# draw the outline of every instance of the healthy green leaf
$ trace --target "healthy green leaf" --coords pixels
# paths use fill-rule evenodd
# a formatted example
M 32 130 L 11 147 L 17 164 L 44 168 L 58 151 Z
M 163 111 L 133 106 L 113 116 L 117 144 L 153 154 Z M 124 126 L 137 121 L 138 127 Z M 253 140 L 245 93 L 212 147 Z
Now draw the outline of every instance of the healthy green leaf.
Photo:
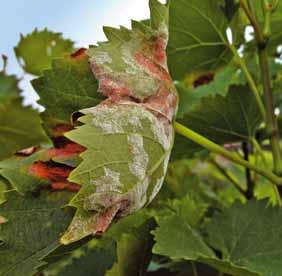
M 168 60 L 169 68 L 173 78 L 181 81 L 188 73 L 198 71 L 203 72 L 212 71 L 219 67 L 228 63 L 230 59 L 230 53 L 226 44 L 227 40 L 226 35 L 226 30 L 228 26 L 228 21 L 223 13 L 220 1 L 208 0 L 192 0 L 188 1 L 184 0 L 171 0 L 169 7 L 169 29 Z
M 10 192 L 5 195 L 7 201 L 0 206 L 0 215 L 7 222 L 0 224 L 0 238 L 2 242 L 0 246 L 0 275 L 7 276 L 15 276 L 22 275 L 29 276 L 34 275 L 39 267 L 45 263 L 41 260 L 51 252 L 56 249 L 59 245 L 58 239 L 70 221 L 70 215 L 61 208 L 67 203 L 70 198 L 70 194 L 66 193 L 51 193 L 43 192 L 38 198 L 31 195 L 23 197 L 16 192 Z
M 48 266 L 47 271 L 44 271 L 44 275 L 49 276 L 54 276 L 52 275 L 61 276 L 104 276 L 107 270 L 112 267 L 116 259 L 116 247 L 114 243 L 107 245 L 103 247 L 97 246 L 92 246 L 92 242 L 91 242 L 85 246 L 81 247 L 73 252 L 58 263 L 53 264 L 50 268 Z
M 36 75 L 40 75 L 44 69 L 47 69 L 51 67 L 51 62 L 53 58 L 57 58 L 65 56 L 64 54 L 72 52 L 74 49 L 72 41 L 68 39 L 64 39 L 60 33 L 52 32 L 46 29 L 39 31 L 36 28 L 33 32 L 25 36 L 21 35 L 21 39 L 17 46 L 14 50 L 17 57 L 24 70 L 29 73 Z
M 233 83 L 236 76 L 236 69 L 232 67 L 226 67 L 223 71 L 216 73 L 214 77 L 214 80 L 207 84 L 202 85 L 195 88 L 189 87 L 185 87 L 184 83 L 178 83 L 176 86 L 178 91 L 179 97 L 179 107 L 177 117 L 181 118 L 186 112 L 192 111 L 195 106 L 200 104 L 202 98 L 209 96 L 213 96 L 217 95 L 226 96 L 228 92 L 230 87 Z
M 177 207 L 174 212 L 169 215 L 160 217 L 158 221 L 159 227 L 155 230 L 153 232 L 156 242 L 153 248 L 153 253 L 167 256 L 173 259 L 179 259 L 196 260 L 202 257 L 209 258 L 214 258 L 215 256 L 214 252 L 210 249 L 201 236 L 193 226 L 196 226 L 203 216 L 205 210 L 205 206 L 199 205 L 187 196 L 185 199 L 176 203 Z
M 151 250 L 153 243 L 153 239 L 150 231 L 154 225 L 151 220 L 146 223 L 137 229 L 131 229 L 131 233 L 124 233 L 117 242 L 117 261 L 114 265 L 105 275 L 108 276 L 127 276 L 144 275 L 150 260 L 151 254 Z
M 69 122 L 71 117 L 71 114 L 83 108 L 95 106 L 103 99 L 102 95 L 98 94 L 97 91 L 98 84 L 89 67 L 86 56 L 75 58 L 67 57 L 60 59 L 56 59 L 52 61 L 52 68 L 43 72 L 43 76 L 32 81 L 32 85 L 39 95 L 40 97 L 39 104 L 43 105 L 46 109 L 45 113 L 46 117 L 56 121 Z
M 22 104 L 22 100 L 19 95 L 20 91 L 17 85 L 19 81 L 13 76 L 7 76 L 4 72 L 0 72 L 0 141 L 1 145 L 0 150 L 0 160 L 9 157 L 17 151 L 31 146 L 35 146 L 48 141 L 48 139 L 41 125 L 41 120 L 37 111 L 34 110 L 30 107 L 24 107 Z
M 19 96 L 20 91 L 18 87 L 18 80 L 15 76 L 11 75 L 10 76 L 6 75 L 3 71 L 0 71 L 0 102 L 5 101 L 9 101 Z
M 243 268 L 257 274 L 265 276 L 277 276 L 281 274 L 282 267 L 280 262 L 282 253 L 280 246 L 281 242 L 281 229 L 280 222 L 282 218 L 282 213 L 280 207 L 273 207 L 268 205 L 267 201 L 251 201 L 244 205 L 238 203 L 234 205 L 229 209 L 222 213 L 216 215 L 207 229 L 210 243 L 212 247 L 222 252 L 222 260 Z
M 242 141 L 248 141 L 253 135 L 260 124 L 262 119 L 253 95 L 246 86 L 232 86 L 226 97 L 223 97 L 219 95 L 206 97 L 202 99 L 201 104 L 197 106 L 191 111 L 186 113 L 182 112 L 182 117 L 177 120 L 184 125 L 201 134 L 207 138 L 219 144 L 232 143 Z M 190 156 L 197 151 L 201 150 L 201 148 L 195 144 L 177 135 L 173 152 L 173 158 L 181 158 Z
M 6 158 L 8 157 L 17 151 L 31 146 L 36 146 L 42 143 L 47 143 L 49 141 L 41 125 L 41 120 L 37 111 L 34 110 L 30 107 L 23 107 L 21 99 L 17 99 L 7 103 L 0 103 L 0 138 L 1 144 L 0 155 L 0 159 Z

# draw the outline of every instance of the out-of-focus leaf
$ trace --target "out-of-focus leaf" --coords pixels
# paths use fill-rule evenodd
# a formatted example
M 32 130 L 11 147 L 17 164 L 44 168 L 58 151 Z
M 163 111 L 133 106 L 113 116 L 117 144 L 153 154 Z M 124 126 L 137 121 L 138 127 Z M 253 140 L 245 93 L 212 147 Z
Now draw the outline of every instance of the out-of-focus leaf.
M 84 55 L 76 58 L 72 57 L 67 57 L 60 59 L 56 59 L 52 61 L 52 68 L 43 72 L 43 76 L 32 81 L 33 87 L 38 93 L 40 97 L 39 103 L 47 109 L 44 112 L 47 119 L 53 120 L 65 123 L 65 122 L 69 123 L 71 118 L 72 113 L 84 108 L 94 106 L 101 102 L 103 96 L 97 93 L 98 84 L 89 67 L 87 57 Z
M 34 275 L 39 267 L 44 264 L 43 258 L 59 246 L 58 240 L 70 221 L 70 214 L 62 209 L 71 197 L 68 193 L 55 193 L 43 192 L 38 198 L 31 195 L 23 197 L 16 192 L 9 192 L 5 194 L 6 202 L 0 206 L 0 215 L 6 222 L 0 224 L 0 238 L 2 242 L 0 246 L 0 274 L 4 276 L 15 276 L 22 275 L 29 276 Z
M 178 83 L 176 86 L 178 90 L 179 98 L 179 107 L 177 116 L 181 118 L 186 112 L 192 111 L 195 106 L 200 104 L 202 98 L 209 96 L 213 96 L 217 95 L 226 96 L 228 92 L 230 87 L 233 83 L 234 79 L 236 76 L 236 68 L 228 67 L 222 71 L 215 74 L 214 79 L 210 83 L 199 86 L 195 88 L 189 87 L 186 88 L 182 83 Z
M 7 76 L 4 72 L 0 72 L 0 146 L 0 160 L 10 156 L 19 150 L 32 146 L 36 146 L 42 143 L 46 143 L 49 141 L 41 125 L 41 120 L 37 111 L 34 110 L 30 107 L 24 107 L 22 104 L 22 99 L 19 95 L 20 91 L 17 85 L 19 81 L 13 76 Z
M 196 106 L 192 111 L 186 113 L 182 112 L 182 117 L 178 119 L 179 122 L 193 130 L 201 134 L 211 140 L 219 144 L 232 143 L 242 141 L 248 141 L 251 136 L 252 138 L 262 119 L 253 95 L 249 89 L 243 86 L 232 86 L 226 97 L 223 97 L 217 94 L 215 97 L 211 96 L 203 98 L 201 104 Z M 198 145 L 176 134 L 175 145 L 172 154 L 173 158 L 182 158 L 190 156 L 201 149 Z
M 18 44 L 15 48 L 15 52 L 18 59 L 24 70 L 29 73 L 36 75 L 40 75 L 44 69 L 47 69 L 51 67 L 51 62 L 53 58 L 57 58 L 65 56 L 64 54 L 72 52 L 74 49 L 72 41 L 68 39 L 64 39 L 60 33 L 56 33 L 45 29 L 39 32 L 36 28 L 33 32 L 25 36 L 21 35 L 21 38 Z

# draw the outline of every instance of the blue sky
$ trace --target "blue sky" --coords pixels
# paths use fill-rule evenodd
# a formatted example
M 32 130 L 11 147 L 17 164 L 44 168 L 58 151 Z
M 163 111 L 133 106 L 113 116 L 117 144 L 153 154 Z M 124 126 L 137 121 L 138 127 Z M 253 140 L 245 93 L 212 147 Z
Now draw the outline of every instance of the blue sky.
M 98 41 L 104 40 L 102 25 L 115 26 L 122 25 L 129 26 L 131 19 L 143 19 L 149 16 L 148 0 L 57 0 L 50 0 L 46 1 L 32 0 L 10 0 L 1 2 L 0 31 L 0 54 L 5 54 L 9 57 L 8 72 L 16 74 L 24 79 L 21 84 L 27 104 L 32 103 L 36 100 L 36 96 L 29 83 L 31 77 L 23 74 L 18 65 L 13 52 L 13 47 L 19 42 L 20 33 L 25 34 L 29 33 L 36 27 L 41 30 L 46 27 L 51 30 L 58 32 L 62 32 L 66 38 L 70 38 L 75 41 L 77 46 L 87 46 Z

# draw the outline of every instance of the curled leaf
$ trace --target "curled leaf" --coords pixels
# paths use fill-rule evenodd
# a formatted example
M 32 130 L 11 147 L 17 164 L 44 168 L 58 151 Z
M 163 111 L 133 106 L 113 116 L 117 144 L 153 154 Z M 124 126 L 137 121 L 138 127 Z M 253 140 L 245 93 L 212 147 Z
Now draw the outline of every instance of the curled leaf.
M 131 30 L 105 28 L 109 41 L 92 48 L 88 52 L 91 68 L 99 83 L 99 92 L 108 98 L 95 107 L 84 109 L 79 112 L 85 115 L 78 119 L 83 125 L 67 133 L 66 137 L 87 149 L 81 155 L 83 160 L 77 168 L 72 171 L 69 177 L 69 181 L 81 185 L 81 189 L 69 204 L 77 209 L 76 213 L 70 226 L 61 239 L 62 244 L 71 243 L 88 235 L 103 232 L 108 228 L 114 218 L 122 217 L 137 211 L 151 202 L 161 188 L 166 172 L 174 137 L 172 122 L 177 109 L 178 99 L 176 90 L 168 72 L 165 52 L 168 38 L 167 21 L 168 10 L 166 6 L 161 4 L 156 0 L 150 0 L 151 16 L 151 27 L 142 23 L 133 21 Z

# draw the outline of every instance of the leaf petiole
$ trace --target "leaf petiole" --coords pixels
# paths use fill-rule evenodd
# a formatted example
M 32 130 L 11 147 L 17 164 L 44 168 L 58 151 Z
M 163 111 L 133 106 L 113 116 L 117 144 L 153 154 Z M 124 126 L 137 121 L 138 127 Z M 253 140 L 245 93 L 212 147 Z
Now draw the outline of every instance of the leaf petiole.
M 213 153 L 219 154 L 229 160 L 246 168 L 248 168 L 254 171 L 263 176 L 276 185 L 282 185 L 282 178 L 269 171 L 254 165 L 240 157 L 230 152 L 223 147 L 215 143 L 201 135 L 188 128 L 181 124 L 177 122 L 174 122 L 174 127 L 176 132 L 181 135 L 198 144 L 207 149 Z

